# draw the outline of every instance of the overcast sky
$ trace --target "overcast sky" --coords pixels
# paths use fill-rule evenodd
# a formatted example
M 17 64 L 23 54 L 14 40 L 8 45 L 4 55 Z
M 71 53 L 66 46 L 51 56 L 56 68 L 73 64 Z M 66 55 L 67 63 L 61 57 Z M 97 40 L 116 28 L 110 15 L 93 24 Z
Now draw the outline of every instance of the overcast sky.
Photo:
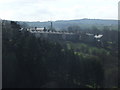
M 51 21 L 59 20 L 63 20 L 80 19 L 84 18 L 95 19 L 118 19 L 118 1 L 120 0 L 0 0 L 0 18 L 3 19 L 19 21 L 48 21 L 53 20 Z

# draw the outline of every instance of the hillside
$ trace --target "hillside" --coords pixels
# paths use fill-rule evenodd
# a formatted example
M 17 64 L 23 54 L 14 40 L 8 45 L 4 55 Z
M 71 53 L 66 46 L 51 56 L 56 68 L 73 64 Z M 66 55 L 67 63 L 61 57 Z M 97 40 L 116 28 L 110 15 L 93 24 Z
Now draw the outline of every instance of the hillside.
M 75 20 L 63 20 L 53 21 L 53 27 L 57 30 L 68 30 L 66 29 L 70 26 L 80 26 L 81 29 L 84 29 L 89 28 L 90 29 L 94 26 L 95 26 L 99 29 L 103 29 L 104 25 L 105 26 L 111 27 L 111 29 L 117 30 L 118 22 L 117 20 L 113 20 L 99 19 L 79 19 Z M 50 21 L 45 21 L 47 22 L 25 22 L 31 27 L 45 27 L 49 28 L 50 26 Z M 20 23 L 22 23 L 21 21 Z

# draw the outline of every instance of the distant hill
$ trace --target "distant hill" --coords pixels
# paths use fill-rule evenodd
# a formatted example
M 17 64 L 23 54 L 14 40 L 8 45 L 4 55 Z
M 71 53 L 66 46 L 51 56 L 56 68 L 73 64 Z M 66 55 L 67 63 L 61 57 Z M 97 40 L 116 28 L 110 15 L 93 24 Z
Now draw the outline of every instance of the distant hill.
M 79 19 L 75 20 L 63 20 L 53 21 L 53 27 L 57 30 L 68 30 L 66 29 L 70 26 L 80 26 L 81 29 L 84 29 L 89 28 L 90 29 L 94 26 L 95 26 L 99 29 L 103 29 L 104 25 L 105 26 L 111 27 L 111 29 L 117 30 L 118 24 L 118 20 L 113 20 L 99 19 Z M 45 27 L 50 28 L 50 22 L 49 21 L 47 22 L 24 22 L 27 24 L 31 27 Z M 22 23 L 21 21 L 20 23 Z

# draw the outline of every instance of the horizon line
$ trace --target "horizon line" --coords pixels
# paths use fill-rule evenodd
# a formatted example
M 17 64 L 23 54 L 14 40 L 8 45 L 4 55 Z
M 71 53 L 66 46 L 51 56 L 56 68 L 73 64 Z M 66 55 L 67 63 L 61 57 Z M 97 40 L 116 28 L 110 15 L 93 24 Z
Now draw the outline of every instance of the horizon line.
M 59 20 L 48 20 L 42 21 L 34 20 L 36 21 L 30 20 L 32 21 L 24 20 L 26 21 L 22 20 L 15 20 L 3 19 L 0 20 L 4 20 L 11 21 L 24 22 L 51 22 L 60 21 L 64 21 L 77 20 L 81 20 L 85 19 L 92 20 L 116 20 L 116 21 L 120 19 L 106 19 L 100 18 L 102 19 L 97 18 L 99 19 L 95 18 L 83 18 L 81 19 L 65 19 L 61 20 L 63 19 Z

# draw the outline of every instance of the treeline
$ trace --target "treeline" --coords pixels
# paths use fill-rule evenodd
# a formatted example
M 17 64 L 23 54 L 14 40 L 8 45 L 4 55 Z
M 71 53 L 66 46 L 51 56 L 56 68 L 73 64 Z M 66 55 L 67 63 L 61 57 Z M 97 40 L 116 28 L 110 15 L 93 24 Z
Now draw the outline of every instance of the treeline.
M 2 56 L 3 62 L 2 60 L 3 71 L 2 69 L 3 75 L 3 88 L 47 88 L 51 87 L 62 88 L 80 88 L 84 87 L 85 88 L 89 87 L 94 88 L 103 87 L 104 73 L 103 67 L 101 62 L 99 58 L 94 56 L 82 57 L 81 55 L 81 57 L 77 54 L 74 53 L 74 50 L 66 48 L 60 45 L 59 43 L 50 41 L 44 40 L 40 38 L 37 38 L 30 33 L 26 31 L 20 31 L 21 26 L 19 25 L 15 22 L 11 21 L 12 22 L 3 24 L 3 28 L 2 47 Z
M 103 29 L 100 29 L 95 26 L 93 26 L 90 30 L 89 28 L 85 29 L 81 29 L 81 27 L 77 26 L 69 26 L 67 31 L 72 32 L 79 34 L 82 34 L 89 33 L 94 35 L 101 34 L 104 36 L 103 41 L 113 41 L 117 43 L 118 41 L 118 35 L 119 31 L 117 30 L 111 29 L 110 27 L 106 26 L 105 25 Z M 112 37 L 111 38 L 111 36 L 112 36 Z
M 106 26 L 105 25 L 103 29 L 100 29 L 95 26 L 92 27 L 92 29 L 87 28 L 89 29 L 82 29 L 78 26 L 69 26 L 68 29 L 69 32 L 73 32 L 77 34 L 75 35 L 81 35 L 81 37 L 79 37 L 75 40 L 78 42 L 80 42 L 91 45 L 92 46 L 102 47 L 102 48 L 113 51 L 114 53 L 114 51 L 118 51 L 118 45 L 119 41 L 118 43 L 120 31 L 118 30 L 111 29 L 111 27 Z M 96 35 L 103 35 L 103 37 L 101 38 L 95 39 L 94 36 Z M 88 34 L 92 34 L 90 35 L 86 35 L 86 33 Z M 99 42 L 96 40 L 100 40 Z

